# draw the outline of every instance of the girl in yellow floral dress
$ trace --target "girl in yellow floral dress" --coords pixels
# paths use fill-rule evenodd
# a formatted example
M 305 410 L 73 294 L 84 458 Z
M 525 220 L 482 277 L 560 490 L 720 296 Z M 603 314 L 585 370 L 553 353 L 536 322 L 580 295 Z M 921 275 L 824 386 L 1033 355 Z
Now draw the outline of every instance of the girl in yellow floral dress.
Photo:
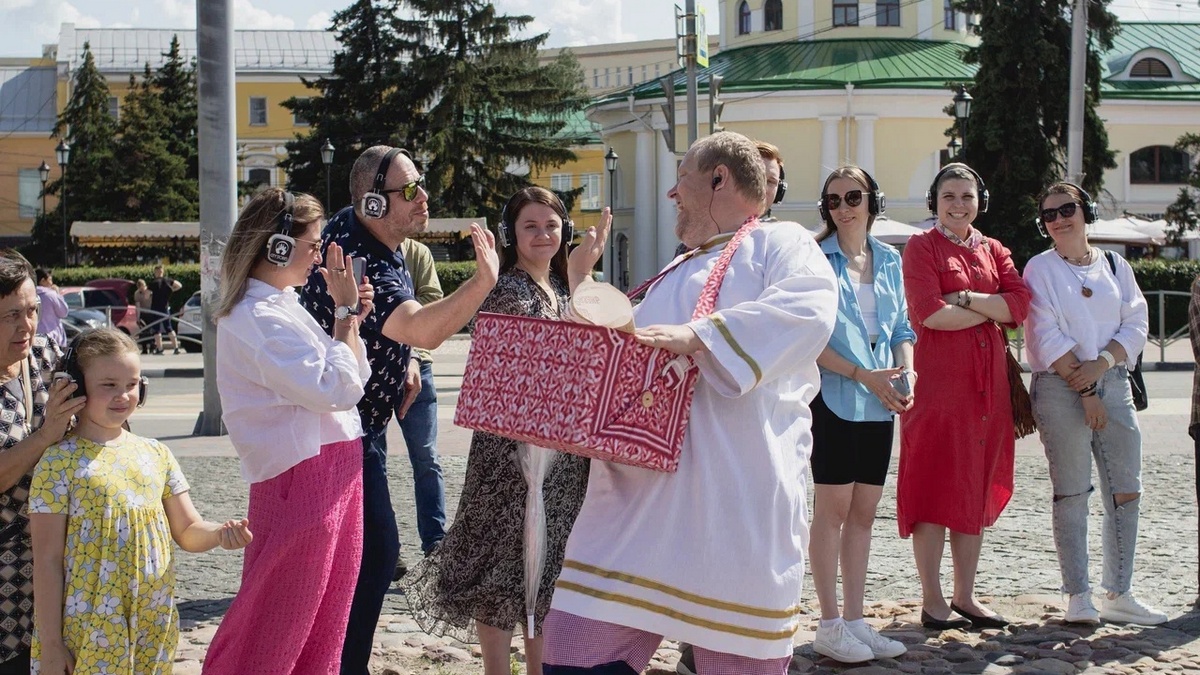
M 123 427 L 145 396 L 145 380 L 141 377 L 137 345 L 126 334 L 114 329 L 101 329 L 79 335 L 64 358 L 64 369 L 87 395 L 75 429 L 62 442 L 47 449 L 34 472 L 29 504 L 34 556 L 34 611 L 33 673 L 44 675 L 171 674 L 178 635 L 174 597 L 173 541 L 186 551 L 201 552 L 217 547 L 233 549 L 245 547 L 252 537 L 246 520 L 216 523 L 203 520 L 188 497 L 188 485 L 172 453 L 158 441 L 136 436 Z

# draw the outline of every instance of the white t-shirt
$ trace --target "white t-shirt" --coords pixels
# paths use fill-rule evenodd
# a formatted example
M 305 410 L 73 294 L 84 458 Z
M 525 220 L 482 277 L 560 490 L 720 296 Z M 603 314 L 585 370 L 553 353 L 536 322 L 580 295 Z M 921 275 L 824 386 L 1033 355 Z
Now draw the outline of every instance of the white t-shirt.
M 1081 361 L 1094 360 L 1110 341 L 1115 340 L 1123 346 L 1127 354 L 1126 365 L 1132 369 L 1145 345 L 1148 331 L 1148 307 L 1130 266 L 1121 256 L 1113 254 L 1116 272 L 1112 272 L 1107 255 L 1101 251 L 1097 260 L 1087 267 L 1071 266 L 1053 248 L 1029 260 L 1022 275 L 1032 295 L 1030 311 L 1025 323 L 1025 336 L 1029 365 L 1033 372 L 1052 370 L 1051 364 L 1070 350 Z M 1085 297 L 1082 292 L 1083 285 L 1092 291 L 1091 297 Z
M 873 345 L 877 340 L 880 333 L 877 305 L 873 283 L 864 283 L 852 282 L 859 307 L 870 341 Z

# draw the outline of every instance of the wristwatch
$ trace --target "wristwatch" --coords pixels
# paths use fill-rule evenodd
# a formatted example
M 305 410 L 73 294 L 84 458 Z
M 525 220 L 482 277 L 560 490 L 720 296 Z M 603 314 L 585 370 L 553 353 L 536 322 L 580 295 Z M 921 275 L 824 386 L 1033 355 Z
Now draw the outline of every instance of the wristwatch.
M 352 316 L 357 316 L 361 313 L 359 310 L 353 307 L 344 305 L 336 307 L 334 314 L 334 318 L 339 321 L 343 321 Z

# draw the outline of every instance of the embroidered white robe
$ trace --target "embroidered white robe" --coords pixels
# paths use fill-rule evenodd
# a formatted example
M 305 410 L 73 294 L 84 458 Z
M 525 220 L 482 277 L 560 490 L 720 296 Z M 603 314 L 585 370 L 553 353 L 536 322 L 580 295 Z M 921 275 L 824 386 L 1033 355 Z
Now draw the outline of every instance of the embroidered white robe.
M 800 614 L 799 604 L 808 538 L 805 487 L 811 444 L 809 404 L 820 386 L 816 358 L 830 338 L 838 304 L 835 276 L 816 242 L 801 225 L 786 222 L 765 224 L 748 235 L 733 257 L 712 315 L 692 322 L 691 316 L 708 274 L 720 255 L 720 245 L 683 263 L 658 282 L 635 311 L 637 326 L 690 323 L 708 349 L 698 360 L 701 369 L 677 473 L 670 474 L 593 460 L 587 496 L 568 542 L 564 566 L 555 590 L 553 609 L 643 630 L 715 650 L 760 659 L 789 657 Z

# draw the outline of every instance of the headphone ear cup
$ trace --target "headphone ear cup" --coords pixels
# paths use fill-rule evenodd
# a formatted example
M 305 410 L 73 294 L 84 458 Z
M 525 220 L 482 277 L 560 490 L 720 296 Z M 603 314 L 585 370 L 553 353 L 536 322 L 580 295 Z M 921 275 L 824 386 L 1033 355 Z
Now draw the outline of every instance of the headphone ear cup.
M 274 234 L 268 239 L 266 256 L 267 260 L 273 264 L 279 266 L 287 266 L 290 262 L 295 249 L 295 239 L 285 234 Z
M 508 248 L 511 246 L 515 245 L 515 236 L 510 236 L 508 223 L 502 220 L 497 229 L 497 238 L 501 248 Z
M 1042 238 L 1049 238 L 1048 232 L 1045 228 L 1045 226 L 1040 217 L 1035 217 L 1034 221 L 1036 226 L 1039 233 Z
M 137 407 L 140 408 L 144 406 L 147 400 L 148 394 L 148 379 L 144 376 L 140 378 L 138 386 L 138 400 Z
M 374 192 L 368 192 L 363 197 L 361 201 L 361 211 L 367 218 L 378 219 L 383 218 L 387 213 L 388 209 L 387 204 L 387 200 L 384 196 Z
M 569 246 L 573 240 L 574 234 L 573 222 L 568 218 L 563 221 L 561 236 L 563 245 Z
M 1092 201 L 1086 201 L 1083 206 L 1083 211 L 1085 220 L 1085 224 L 1093 224 L 1098 218 L 1098 208 L 1096 202 Z
M 984 187 L 980 192 L 980 200 L 979 213 L 986 213 L 988 210 L 990 202 L 990 192 Z
M 831 215 L 825 204 L 825 200 L 823 198 L 818 201 L 818 212 L 823 222 L 828 225 L 832 220 Z

